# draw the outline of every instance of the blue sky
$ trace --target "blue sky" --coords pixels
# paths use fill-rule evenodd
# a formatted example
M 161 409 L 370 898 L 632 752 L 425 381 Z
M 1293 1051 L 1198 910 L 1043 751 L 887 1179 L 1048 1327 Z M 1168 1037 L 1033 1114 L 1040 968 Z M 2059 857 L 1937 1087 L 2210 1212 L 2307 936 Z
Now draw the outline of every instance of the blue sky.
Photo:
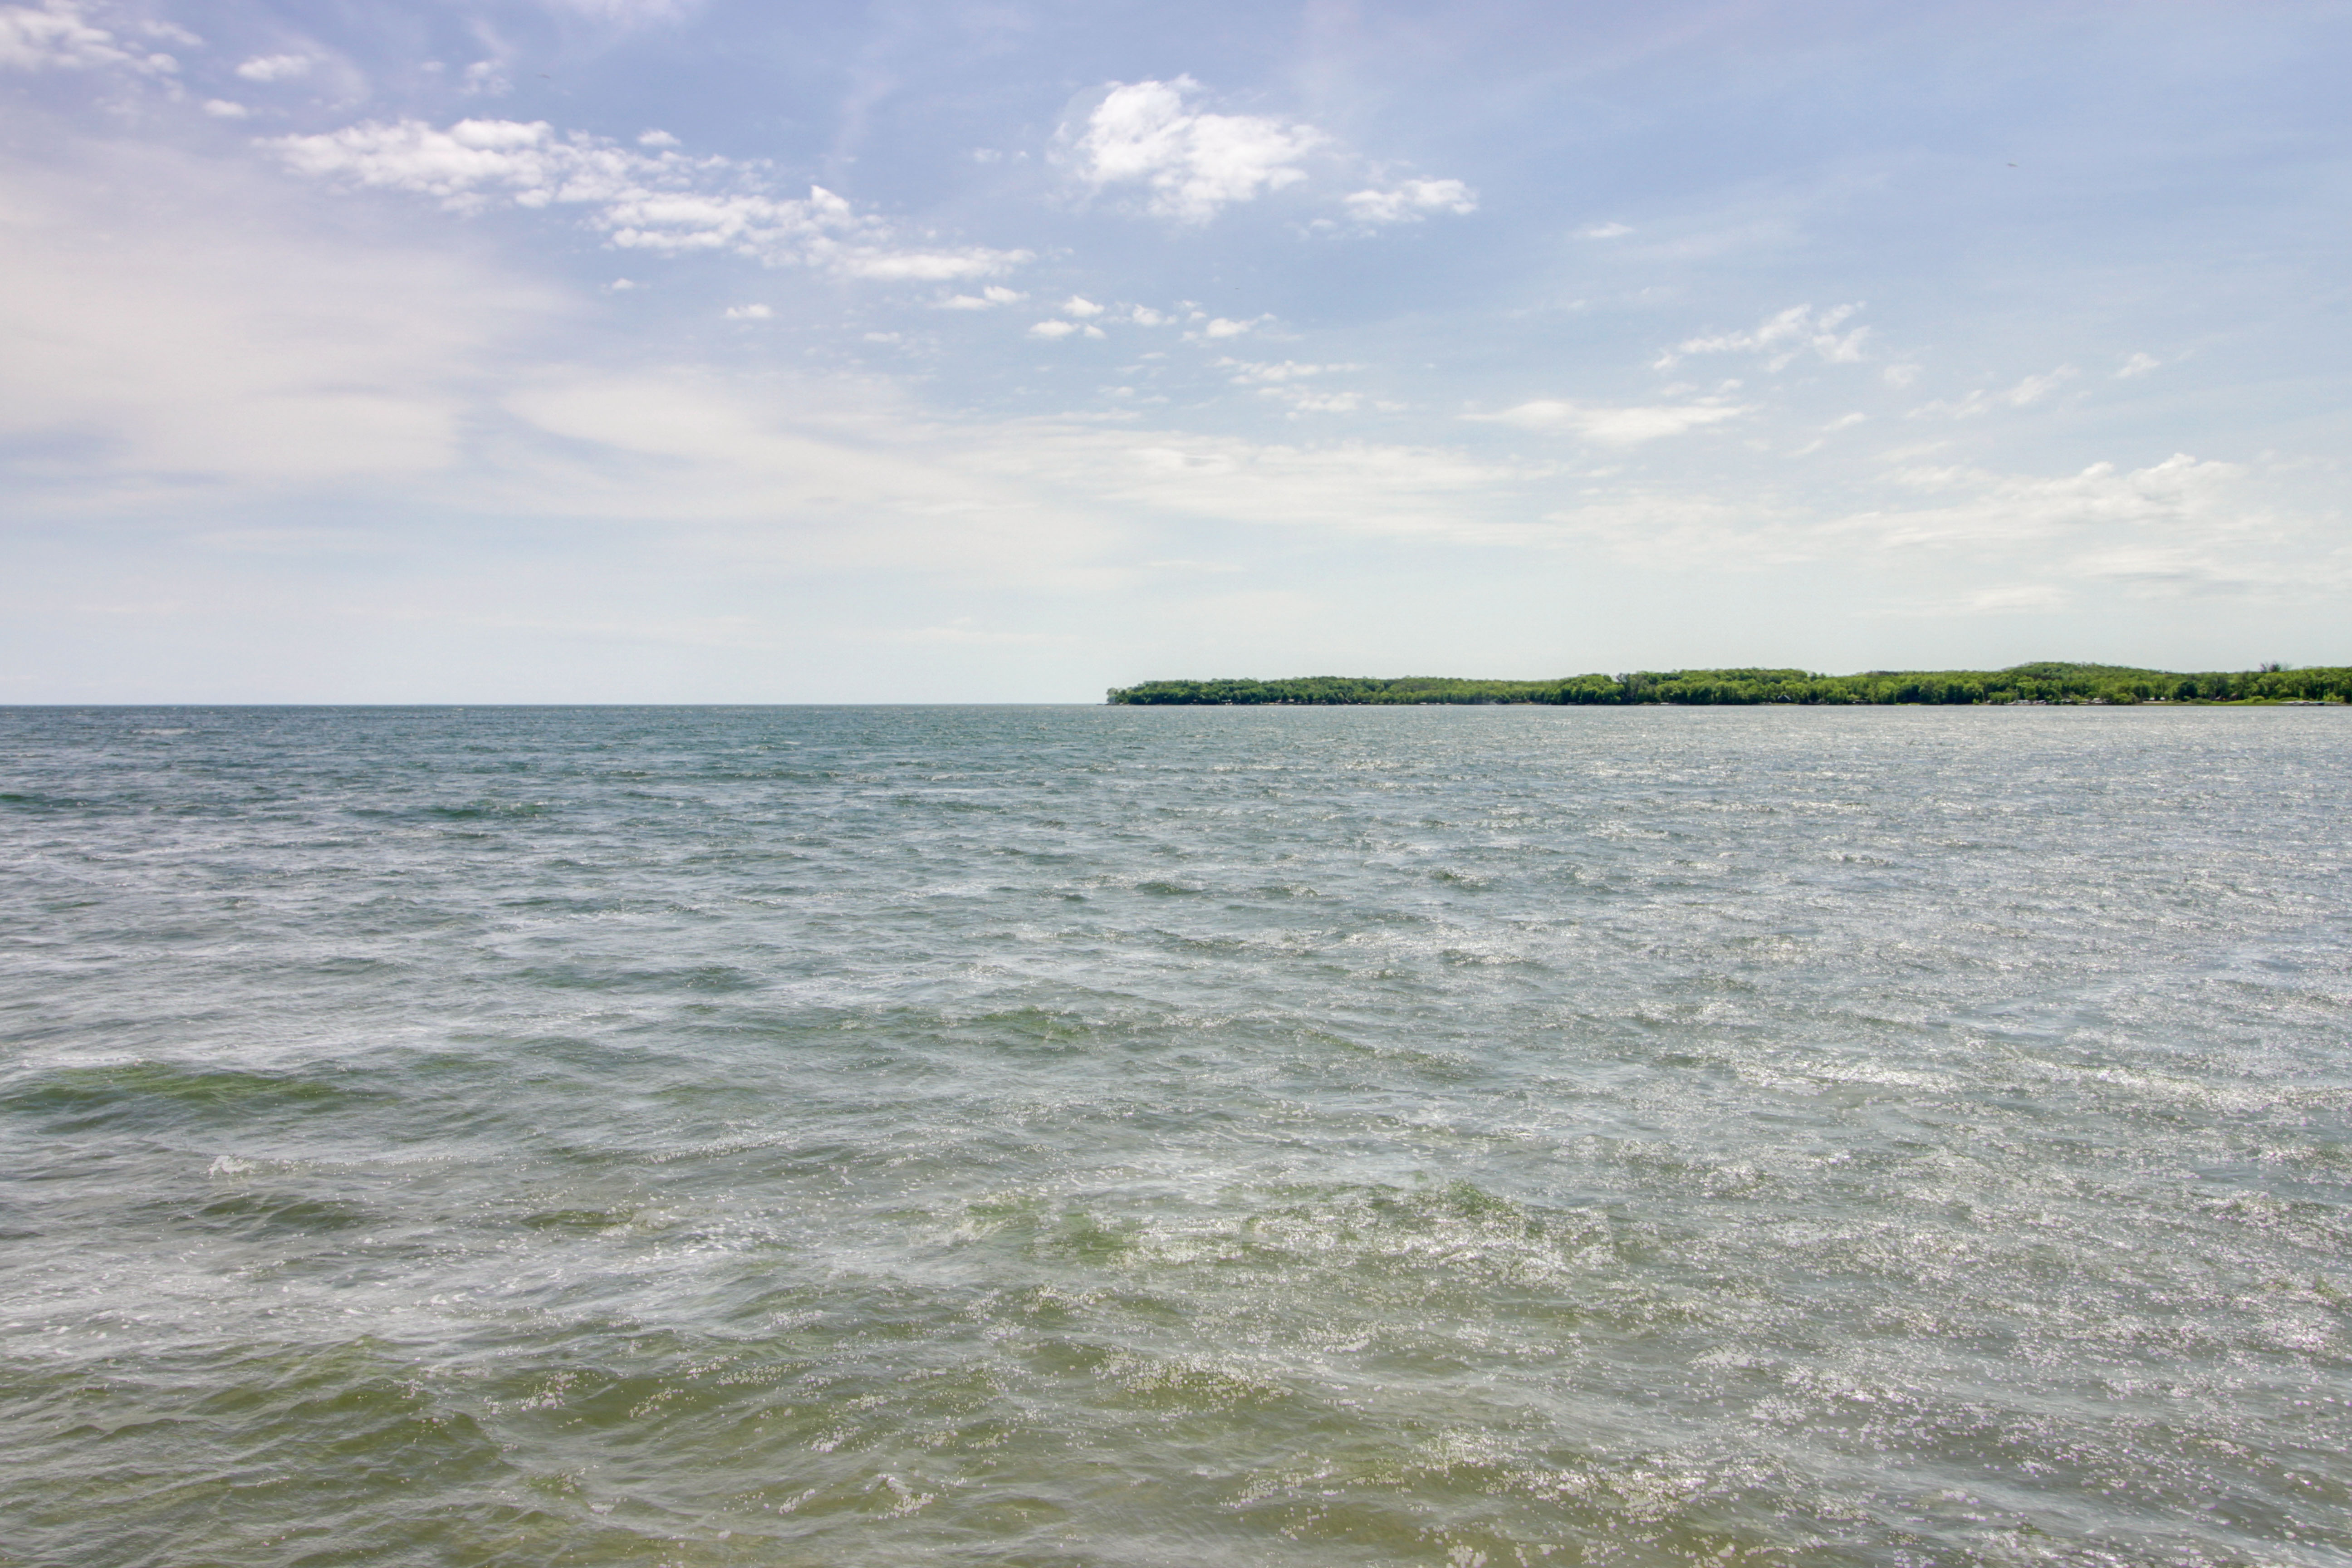
M 343 5 L 0 4 L 0 452 L 6 458 L 0 701 L 1076 701 L 1145 677 L 1331 673 L 1508 675 L 1759 663 L 1839 671 L 2077 658 L 2191 668 L 2349 661 L 2346 75 L 2352 5 L 2015 4 L 745 4 L 607 0 Z

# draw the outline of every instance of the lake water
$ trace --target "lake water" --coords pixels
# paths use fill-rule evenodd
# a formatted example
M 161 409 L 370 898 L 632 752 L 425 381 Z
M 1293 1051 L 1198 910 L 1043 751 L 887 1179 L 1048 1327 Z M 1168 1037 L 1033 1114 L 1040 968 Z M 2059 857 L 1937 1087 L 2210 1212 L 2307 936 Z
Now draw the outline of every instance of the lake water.
M 2341 1564 L 2352 1535 L 2352 711 L 2331 710 L 897 709 L 0 710 L 0 1563 L 28 1564 L 1626 1565 Z

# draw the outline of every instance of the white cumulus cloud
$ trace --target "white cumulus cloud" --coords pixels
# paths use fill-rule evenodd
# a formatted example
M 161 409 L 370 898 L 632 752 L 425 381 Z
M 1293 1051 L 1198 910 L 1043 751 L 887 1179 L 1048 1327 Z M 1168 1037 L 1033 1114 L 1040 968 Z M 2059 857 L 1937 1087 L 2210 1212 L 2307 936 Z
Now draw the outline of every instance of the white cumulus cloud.
M 306 56 L 282 53 L 248 58 L 234 68 L 240 79 L 258 83 L 268 83 L 299 79 L 309 74 L 314 62 Z
M 1477 209 L 1477 195 L 1458 179 L 1409 179 L 1388 190 L 1368 189 L 1347 196 L 1344 202 L 1350 216 L 1362 223 L 1389 223 L 1419 220 L 1434 211 L 1465 215 Z
M 993 281 L 976 294 L 951 294 L 939 302 L 940 310 L 995 310 L 996 306 L 1015 306 L 1029 296 Z
M 1238 320 L 1219 317 L 1208 319 L 1196 333 L 1188 333 L 1187 337 L 1204 337 L 1211 340 L 1222 340 L 1247 334 L 1272 317 L 1261 316 L 1256 318 Z
M 999 285 L 989 285 L 975 293 L 957 293 L 939 301 L 940 308 L 968 310 L 986 310 L 1019 302 L 1028 298 L 1027 294 Z
M 1079 172 L 1096 188 L 1139 184 L 1149 189 L 1151 212 L 1190 222 L 1203 222 L 1225 205 L 1297 184 L 1307 177 L 1298 162 L 1329 143 L 1329 138 L 1310 125 L 1288 124 L 1268 117 L 1194 111 L 1184 99 L 1200 85 L 1188 77 L 1114 85 L 1074 141 Z
M 1185 223 L 1204 223 L 1226 206 L 1298 184 L 1309 179 L 1307 164 L 1319 162 L 1328 172 L 1356 165 L 1359 180 L 1369 171 L 1337 139 L 1313 125 L 1261 115 L 1224 114 L 1200 110 L 1191 101 L 1202 84 L 1181 75 L 1172 79 L 1111 84 L 1080 128 L 1065 126 L 1061 139 L 1066 154 L 1081 179 L 1098 192 L 1116 186 L 1142 186 L 1147 210 Z M 1348 216 L 1361 226 L 1418 221 L 1433 213 L 1466 214 L 1477 209 L 1478 195 L 1459 179 L 1412 178 L 1377 184 L 1339 198 Z M 1315 227 L 1331 227 L 1330 220 L 1317 219 Z
M 810 265 L 847 276 L 888 280 L 949 281 L 998 274 L 1031 258 L 1026 251 L 909 247 L 899 242 L 889 226 L 820 186 L 803 198 L 781 197 L 766 190 L 760 168 L 715 156 L 693 158 L 668 148 L 641 153 L 585 133 L 560 134 L 545 123 L 469 118 L 443 130 L 415 120 L 362 123 L 332 132 L 277 138 L 264 142 L 296 172 L 353 185 L 435 196 L 449 210 L 472 213 L 502 203 L 527 208 L 578 205 L 614 247 L 670 254 L 730 252 L 773 264 Z

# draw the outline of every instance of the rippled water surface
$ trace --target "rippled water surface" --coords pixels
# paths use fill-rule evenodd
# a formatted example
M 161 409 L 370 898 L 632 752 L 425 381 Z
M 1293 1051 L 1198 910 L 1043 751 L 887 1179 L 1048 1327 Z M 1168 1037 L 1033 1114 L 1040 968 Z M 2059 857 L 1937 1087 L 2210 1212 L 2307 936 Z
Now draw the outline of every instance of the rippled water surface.
M 0 725 L 0 1563 L 14 1564 L 2339 1564 L 2351 1543 L 2352 713 L 2338 710 L 10 710 Z

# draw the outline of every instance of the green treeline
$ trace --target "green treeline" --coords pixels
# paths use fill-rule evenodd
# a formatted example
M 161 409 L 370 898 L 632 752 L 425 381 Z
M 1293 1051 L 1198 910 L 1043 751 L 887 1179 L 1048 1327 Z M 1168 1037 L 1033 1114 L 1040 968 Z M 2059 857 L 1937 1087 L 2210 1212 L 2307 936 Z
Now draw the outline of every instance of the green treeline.
M 1937 704 L 2352 701 L 2352 668 L 2289 668 L 2273 664 L 2245 672 L 2179 673 L 2095 664 L 2041 662 L 1994 671 L 1876 671 L 1832 677 L 1794 669 L 1744 668 L 1600 674 L 1530 681 L 1416 678 L 1313 677 L 1264 681 L 1245 679 L 1150 681 L 1107 693 L 1112 704 L 1188 705 L 1551 704 L 1556 705 Z

